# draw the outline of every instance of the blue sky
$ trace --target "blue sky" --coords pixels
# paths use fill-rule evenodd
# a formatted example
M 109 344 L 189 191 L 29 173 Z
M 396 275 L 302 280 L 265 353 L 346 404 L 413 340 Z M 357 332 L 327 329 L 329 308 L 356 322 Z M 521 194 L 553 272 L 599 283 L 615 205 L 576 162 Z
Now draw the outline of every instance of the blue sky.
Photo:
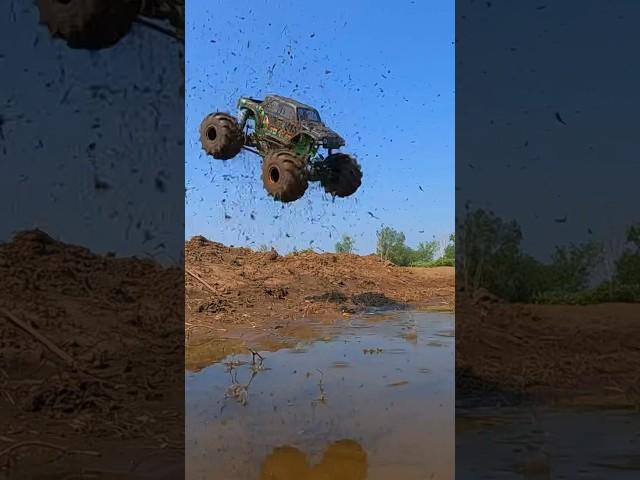
M 506 219 L 516 219 L 522 228 L 524 250 L 543 260 L 548 260 L 556 245 L 594 241 L 604 243 L 607 255 L 615 258 L 622 251 L 626 227 L 640 220 L 638 180 L 640 176 L 640 164 L 637 160 L 637 139 L 638 95 L 631 95 L 640 83 L 640 68 L 620 45 L 636 45 L 638 41 L 637 19 L 640 12 L 639 2 L 600 2 L 589 0 L 576 8 L 575 2 L 494 2 L 489 9 L 483 1 L 465 5 L 458 13 L 467 17 L 457 34 L 457 50 L 460 62 L 457 67 L 457 181 L 459 214 L 468 200 L 475 207 L 485 208 Z M 557 120 L 556 113 L 561 114 L 564 124 Z
M 63 41 L 51 38 L 46 28 L 39 24 L 39 14 L 34 2 L 0 1 L 0 31 L 12 41 L 0 44 L 0 205 L 0 240 L 6 240 L 19 230 L 40 228 L 56 239 L 85 246 L 99 253 L 111 251 L 123 256 L 150 256 L 166 263 L 178 263 L 185 245 L 181 229 L 183 219 L 183 138 L 184 106 L 179 94 L 180 75 L 177 43 L 168 38 L 138 24 L 116 47 L 96 52 L 68 49 Z M 96 179 L 110 188 L 96 189 Z M 163 182 L 164 189 L 157 188 L 157 181 Z
M 383 224 L 404 231 L 409 245 L 434 238 L 443 241 L 454 228 L 454 1 L 403 2 L 338 1 L 310 2 L 303 7 L 296 1 L 233 1 L 189 0 L 187 12 L 185 146 L 186 203 L 185 208 L 186 238 L 199 234 L 227 244 L 252 246 L 269 245 L 281 251 L 310 247 L 331 251 L 343 232 L 354 236 L 359 253 L 369 253 L 375 249 L 375 233 Z M 203 117 L 212 111 L 234 111 L 237 98 L 242 95 L 262 97 L 271 92 L 293 97 L 318 108 L 324 121 L 348 141 L 343 150 L 356 155 L 364 172 L 362 188 L 352 198 L 332 200 L 314 183 L 300 201 L 285 205 L 273 201 L 263 189 L 260 177 L 260 158 L 246 151 L 228 162 L 217 161 L 203 154 L 198 139 L 198 127 Z

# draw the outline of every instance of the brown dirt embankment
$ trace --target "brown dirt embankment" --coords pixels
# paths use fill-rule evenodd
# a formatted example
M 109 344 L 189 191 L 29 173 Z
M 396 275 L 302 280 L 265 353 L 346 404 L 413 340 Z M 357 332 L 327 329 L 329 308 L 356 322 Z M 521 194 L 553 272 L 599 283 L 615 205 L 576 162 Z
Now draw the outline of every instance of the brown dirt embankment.
M 364 256 L 360 255 L 305 252 L 281 256 L 274 251 L 258 252 L 245 248 L 228 247 L 198 235 L 185 243 L 186 325 L 187 337 L 200 337 L 208 332 L 223 331 L 234 326 L 249 326 L 261 328 L 272 328 L 287 322 L 311 317 L 333 319 L 352 314 L 371 308 L 432 308 L 452 311 L 454 307 L 454 269 L 450 267 L 426 268 L 402 268 L 383 261 L 375 255 Z
M 640 407 L 640 304 L 556 305 L 507 304 L 487 294 L 482 298 L 471 298 L 461 294 L 458 298 L 456 309 L 456 385 L 458 398 L 481 395 L 483 390 L 494 388 L 512 393 L 559 403 L 587 406 L 625 406 Z
M 182 270 L 177 268 L 165 268 L 151 261 L 97 255 L 84 248 L 58 242 L 39 230 L 18 233 L 12 241 L 0 244 L 0 433 L 0 477 L 7 470 L 10 478 L 39 478 L 44 471 L 56 478 L 78 478 L 89 470 L 102 478 L 101 472 L 112 478 L 132 472 L 131 465 L 138 464 L 140 471 L 149 472 L 149 478 L 162 471 L 183 472 L 184 400 L 183 365 L 184 359 Z

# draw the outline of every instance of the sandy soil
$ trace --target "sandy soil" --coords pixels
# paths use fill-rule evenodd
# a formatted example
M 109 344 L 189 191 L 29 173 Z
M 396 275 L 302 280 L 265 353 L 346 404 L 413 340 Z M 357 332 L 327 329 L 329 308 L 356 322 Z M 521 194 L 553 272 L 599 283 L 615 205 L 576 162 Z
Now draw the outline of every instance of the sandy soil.
M 45 478 L 71 478 L 67 475 L 90 471 L 102 478 L 152 478 L 170 478 L 183 467 L 184 378 L 183 373 L 184 348 L 182 319 L 183 297 L 181 269 L 165 269 L 149 261 L 98 256 L 85 249 L 56 242 L 41 231 L 19 233 L 11 242 L 0 245 L 0 444 L 0 478 L 44 478 L 35 473 L 45 471 L 52 475 Z
M 481 290 L 471 297 L 462 292 L 455 297 L 454 268 L 402 268 L 383 262 L 376 256 L 306 253 L 281 256 L 274 252 L 257 252 L 247 249 L 230 247 L 195 236 L 185 245 L 186 281 L 185 329 L 188 367 L 196 369 L 229 354 L 244 351 L 251 345 L 277 350 L 301 339 L 309 339 L 322 330 L 311 328 L 318 322 L 333 322 L 373 308 L 434 308 L 456 312 L 456 380 L 458 398 L 485 397 L 489 399 L 511 397 L 513 401 L 536 399 L 554 403 L 600 406 L 640 406 L 640 304 L 610 304 L 583 306 L 507 304 Z
M 489 295 L 478 295 L 472 299 L 463 294 L 458 297 L 456 309 L 456 352 L 457 394 L 459 398 L 476 394 L 485 389 L 496 389 L 556 403 L 586 406 L 609 406 L 640 407 L 640 304 L 602 304 L 586 306 L 548 305 L 522 305 L 501 303 Z
M 122 472 L 137 473 L 132 478 L 169 478 L 183 467 L 184 385 L 184 338 L 223 337 L 226 344 L 234 344 L 233 331 L 285 331 L 296 325 L 301 332 L 307 324 L 348 317 L 368 308 L 414 308 L 454 309 L 454 269 L 408 269 L 395 267 L 371 256 L 302 253 L 288 256 L 226 247 L 198 236 L 185 244 L 187 273 L 138 259 L 121 259 L 96 255 L 85 249 L 56 242 L 40 231 L 20 232 L 10 243 L 0 244 L 0 478 L 34 478 L 38 467 L 62 476 L 81 471 L 109 472 L 105 478 L 117 478 Z M 506 305 L 488 297 L 468 298 L 461 294 L 456 305 L 457 387 L 459 397 L 490 387 L 549 398 L 569 398 L 577 404 L 640 406 L 640 306 L 625 304 L 578 306 Z
M 201 342 L 203 337 L 220 335 L 223 331 L 227 337 L 243 325 L 264 330 L 282 327 L 311 318 L 333 320 L 373 308 L 426 308 L 454 310 L 454 269 L 450 267 L 428 268 L 402 268 L 380 260 L 376 255 L 362 256 L 350 254 L 323 254 L 308 252 L 281 256 L 274 252 L 256 252 L 249 249 L 228 247 L 197 235 L 185 244 L 186 282 L 185 328 L 188 342 Z

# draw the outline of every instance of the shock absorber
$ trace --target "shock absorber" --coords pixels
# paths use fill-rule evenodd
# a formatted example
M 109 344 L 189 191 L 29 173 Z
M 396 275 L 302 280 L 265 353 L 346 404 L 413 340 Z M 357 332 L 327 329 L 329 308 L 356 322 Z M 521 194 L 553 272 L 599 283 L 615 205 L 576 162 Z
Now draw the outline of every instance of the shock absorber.
M 240 129 L 244 131 L 246 124 L 249 114 L 248 110 L 246 109 L 241 109 L 238 116 Z

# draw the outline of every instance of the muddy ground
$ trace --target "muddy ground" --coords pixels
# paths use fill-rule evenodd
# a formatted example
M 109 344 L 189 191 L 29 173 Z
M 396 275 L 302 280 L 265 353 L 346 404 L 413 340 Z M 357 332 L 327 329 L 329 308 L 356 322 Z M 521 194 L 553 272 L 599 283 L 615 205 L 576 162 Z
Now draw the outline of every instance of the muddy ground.
M 186 282 L 185 329 L 188 344 L 200 343 L 208 338 L 218 336 L 233 337 L 236 331 L 246 331 L 246 327 L 261 331 L 273 331 L 311 318 L 330 321 L 351 316 L 360 312 L 381 309 L 420 308 L 452 311 L 454 307 L 454 269 L 450 267 L 426 268 L 402 268 L 383 261 L 376 255 L 362 256 L 351 254 L 341 254 L 305 252 L 281 256 L 276 251 L 258 252 L 243 248 L 232 248 L 197 235 L 185 244 Z
M 461 291 L 455 300 L 454 268 L 401 268 L 384 262 L 374 255 L 366 256 L 308 252 L 281 256 L 274 252 L 256 252 L 248 249 L 227 247 L 198 235 L 185 244 L 186 282 L 185 332 L 187 344 L 187 367 L 198 369 L 231 353 L 241 352 L 252 346 L 274 350 L 311 338 L 317 333 L 308 325 L 318 321 L 333 322 L 355 318 L 358 314 L 377 309 L 407 308 L 456 310 L 456 367 L 458 399 L 485 398 L 506 402 L 542 399 L 546 402 L 601 406 L 640 406 L 640 306 L 636 304 L 608 304 L 585 306 L 507 305 L 484 291 L 470 297 Z
M 12 241 L 0 246 L 0 478 L 177 478 L 183 467 L 184 443 L 183 329 L 182 324 L 183 293 L 181 269 L 162 267 L 149 261 L 98 256 L 86 249 L 57 242 L 41 231 L 20 232 Z
M 357 320 L 358 314 L 371 309 L 408 308 L 454 309 L 454 277 L 452 268 L 410 269 L 395 267 L 371 256 L 301 253 L 287 256 L 227 247 L 198 236 L 185 244 L 187 273 L 143 260 L 96 255 L 84 248 L 63 244 L 38 231 L 22 232 L 0 249 L 0 478 L 59 478 L 78 471 L 100 478 L 161 478 L 160 471 L 168 478 L 183 468 L 185 336 L 189 345 L 218 339 L 221 344 L 245 348 L 251 335 L 268 335 L 281 343 L 285 332 L 298 339 L 308 323 Z M 584 405 L 640 406 L 640 306 L 628 304 L 581 306 L 506 305 L 490 298 L 466 298 L 462 292 L 456 305 L 457 389 L 459 399 L 489 389 L 550 399 L 559 398 Z M 48 477 L 35 474 L 47 464 Z
M 463 401 L 486 395 L 499 403 L 542 400 L 548 403 L 586 407 L 611 407 L 640 408 L 640 304 L 602 304 L 583 306 L 506 304 L 486 293 L 470 297 L 461 292 L 457 298 L 456 311 L 456 382 L 457 398 Z

